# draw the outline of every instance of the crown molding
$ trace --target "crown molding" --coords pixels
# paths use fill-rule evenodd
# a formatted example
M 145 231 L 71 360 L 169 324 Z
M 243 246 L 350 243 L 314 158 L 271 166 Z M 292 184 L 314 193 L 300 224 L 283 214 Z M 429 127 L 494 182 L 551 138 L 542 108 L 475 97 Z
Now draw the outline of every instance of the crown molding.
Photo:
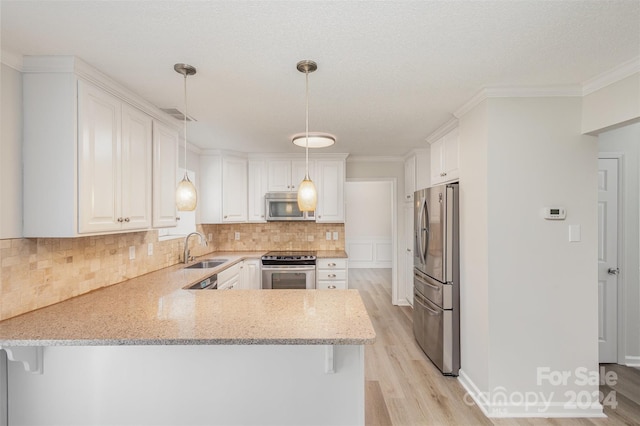
M 424 148 L 414 148 L 409 151 L 402 157 L 404 161 L 411 157 L 413 155 L 421 153 L 429 153 L 430 151 L 430 147 L 426 147 Z
M 454 116 L 459 119 L 483 101 L 489 98 L 524 98 L 547 97 L 582 97 L 582 88 L 578 85 L 569 85 L 567 86 L 526 87 L 501 87 L 483 88 L 473 97 L 454 112 Z
M 6 65 L 18 71 L 23 72 L 23 56 L 7 50 L 3 49 L 0 52 L 2 64 Z
M 452 118 L 429 135 L 426 139 L 427 143 L 431 144 L 445 135 L 458 126 L 458 118 Z
M 398 156 L 349 156 L 346 162 L 404 162 L 404 157 Z
M 640 73 L 640 56 L 633 59 L 622 64 L 583 83 L 582 88 L 582 95 L 585 96 L 628 77 L 636 73 Z

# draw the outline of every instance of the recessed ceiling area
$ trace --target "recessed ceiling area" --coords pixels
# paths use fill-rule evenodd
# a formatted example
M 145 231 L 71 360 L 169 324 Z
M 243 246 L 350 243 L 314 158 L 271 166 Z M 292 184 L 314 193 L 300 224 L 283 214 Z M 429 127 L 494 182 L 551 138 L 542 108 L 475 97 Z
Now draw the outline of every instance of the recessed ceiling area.
M 198 120 L 189 124 L 189 142 L 203 149 L 219 149 L 246 152 L 302 152 L 291 141 L 291 136 L 305 130 L 305 78 L 295 67 L 302 58 L 317 61 L 319 70 L 310 75 L 310 130 L 335 134 L 337 143 L 321 152 L 343 152 L 358 156 L 402 156 L 414 147 L 426 146 L 425 137 L 452 118 L 452 113 L 484 87 L 541 86 L 577 86 L 640 55 L 640 1 L 210 1 L 1 1 L 1 50 L 16 55 L 75 55 L 159 107 L 183 109 L 182 78 L 172 68 L 178 61 L 196 66 L 197 74 L 189 78 L 189 115 Z

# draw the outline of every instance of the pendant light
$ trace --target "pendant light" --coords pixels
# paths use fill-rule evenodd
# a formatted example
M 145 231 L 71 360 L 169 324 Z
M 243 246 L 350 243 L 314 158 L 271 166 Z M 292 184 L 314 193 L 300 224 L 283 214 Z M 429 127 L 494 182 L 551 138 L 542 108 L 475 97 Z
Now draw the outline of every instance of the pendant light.
M 196 68 L 190 65 L 178 63 L 174 65 L 174 70 L 184 76 L 184 100 L 185 104 L 184 109 L 184 165 L 185 173 L 183 179 L 178 185 L 176 191 L 176 206 L 179 211 L 191 211 L 195 210 L 197 203 L 197 194 L 195 186 L 189 179 L 187 171 L 187 87 L 187 76 L 196 74 Z
M 305 132 L 305 138 L 306 168 L 306 173 L 302 182 L 300 183 L 297 195 L 297 199 L 299 210 L 303 212 L 307 211 L 315 211 L 317 202 L 317 192 L 314 184 L 309 177 L 309 162 L 308 158 L 309 140 L 309 85 L 308 81 L 309 73 L 313 72 L 317 70 L 317 65 L 314 61 L 308 60 L 304 60 L 297 63 L 297 69 L 305 74 L 306 90 L 306 109 Z

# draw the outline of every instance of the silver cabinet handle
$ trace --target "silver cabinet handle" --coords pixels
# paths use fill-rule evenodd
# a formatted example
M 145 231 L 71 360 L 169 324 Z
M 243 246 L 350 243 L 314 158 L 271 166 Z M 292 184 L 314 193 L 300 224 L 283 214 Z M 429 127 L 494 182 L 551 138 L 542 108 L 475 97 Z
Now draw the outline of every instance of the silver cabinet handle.
M 335 285 L 332 285 L 328 286 L 328 289 L 336 289 L 336 286 Z
M 181 220 L 181 217 L 177 216 L 176 218 L 176 222 L 177 221 Z
M 336 278 L 336 274 L 329 274 L 328 277 L 331 278 Z
M 331 267 L 335 267 L 336 265 L 336 263 L 329 263 L 328 266 Z
M 411 252 L 411 249 L 407 248 L 406 250 L 407 252 Z
M 225 214 L 224 219 L 227 219 L 228 216 L 226 215 Z
M 610 275 L 618 275 L 619 273 L 619 268 L 609 268 L 607 272 Z

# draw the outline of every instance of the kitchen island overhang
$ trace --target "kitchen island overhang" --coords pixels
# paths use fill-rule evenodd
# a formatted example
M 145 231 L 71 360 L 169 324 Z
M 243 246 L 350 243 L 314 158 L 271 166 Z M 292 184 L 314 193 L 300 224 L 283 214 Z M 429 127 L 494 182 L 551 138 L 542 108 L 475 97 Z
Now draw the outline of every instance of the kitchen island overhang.
M 364 424 L 364 345 L 375 342 L 375 332 L 357 290 L 280 290 L 188 291 L 182 289 L 186 282 L 199 279 L 179 266 L 174 266 L 27 314 L 0 322 L 0 344 L 12 358 L 23 363 L 9 362 L 8 375 L 9 390 L 8 407 L 10 424 L 114 424 Z

